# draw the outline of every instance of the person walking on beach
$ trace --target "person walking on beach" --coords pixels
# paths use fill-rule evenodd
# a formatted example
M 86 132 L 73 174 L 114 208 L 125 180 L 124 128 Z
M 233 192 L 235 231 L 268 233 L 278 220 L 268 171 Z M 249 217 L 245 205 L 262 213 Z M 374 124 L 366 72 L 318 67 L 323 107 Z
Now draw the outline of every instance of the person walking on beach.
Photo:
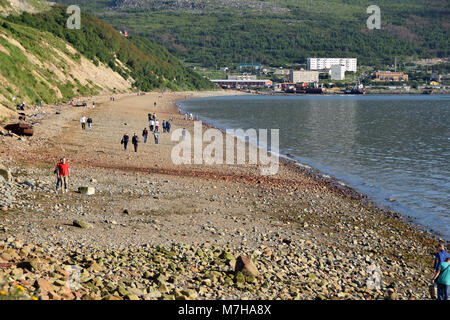
M 127 149 L 127 145 L 129 141 L 129 137 L 127 133 L 126 132 L 122 138 L 121 143 L 122 144 L 123 144 L 125 152 Z
M 148 114 L 148 121 L 150 122 L 152 119 L 152 114 L 150 111 Z
M 450 257 L 447 257 L 445 261 L 441 261 L 436 271 L 433 279 L 433 283 L 437 283 L 438 287 L 438 300 L 449 300 L 450 292 Z
M 166 123 L 164 119 L 162 123 L 163 133 L 166 132 Z
M 86 124 L 87 120 L 85 116 L 83 116 L 80 120 L 81 126 L 83 131 L 84 130 L 86 129 Z
M 58 192 L 60 185 L 62 188 L 62 193 L 68 192 L 68 188 L 70 172 L 70 168 L 68 163 L 67 163 L 65 158 L 61 158 L 59 163 L 56 165 L 55 172 L 57 175 L 56 193 Z
M 134 149 L 136 153 L 137 152 L 139 140 L 138 141 L 138 136 L 136 134 L 135 132 L 132 138 L 132 144 L 134 145 Z
M 160 143 L 159 142 L 159 134 L 161 134 L 157 131 L 156 131 L 152 134 L 154 135 L 155 143 L 156 144 Z
M 445 244 L 442 242 L 440 242 L 437 247 L 438 252 L 436 253 L 434 261 L 434 268 L 433 266 L 435 273 L 438 268 L 440 263 L 445 261 L 446 259 L 450 257 L 450 255 L 445 249 Z
M 148 135 L 148 131 L 145 127 L 142 133 L 142 135 L 144 139 L 144 143 L 146 143 Z
M 88 128 L 88 130 L 91 130 L 92 128 L 92 122 L 93 122 L 92 118 L 89 117 L 87 120 Z
M 153 132 L 154 131 L 155 121 L 152 119 L 150 122 L 150 131 Z
M 168 133 L 170 133 L 171 125 L 171 124 L 168 120 L 166 123 L 166 129 Z
M 186 130 L 184 127 L 182 130 L 182 141 L 185 141 L 186 135 Z
M 159 122 L 157 119 L 155 122 L 155 131 L 159 131 Z

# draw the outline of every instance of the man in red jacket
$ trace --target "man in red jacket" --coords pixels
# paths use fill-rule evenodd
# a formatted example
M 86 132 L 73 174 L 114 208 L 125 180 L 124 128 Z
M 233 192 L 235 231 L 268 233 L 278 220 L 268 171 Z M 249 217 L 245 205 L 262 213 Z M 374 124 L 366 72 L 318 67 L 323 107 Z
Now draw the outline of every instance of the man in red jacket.
M 57 174 L 57 178 L 56 193 L 58 190 L 60 185 L 62 185 L 62 193 L 68 192 L 68 188 L 70 172 L 69 164 L 67 163 L 65 158 L 61 158 L 59 163 L 56 166 L 55 173 Z

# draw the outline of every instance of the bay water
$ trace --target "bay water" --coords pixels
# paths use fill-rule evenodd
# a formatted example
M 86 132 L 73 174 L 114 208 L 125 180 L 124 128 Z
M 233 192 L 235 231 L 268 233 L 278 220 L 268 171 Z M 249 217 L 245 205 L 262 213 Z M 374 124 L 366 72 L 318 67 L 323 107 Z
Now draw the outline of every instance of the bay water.
M 450 96 L 446 95 L 362 96 L 320 96 L 305 95 L 301 96 L 231 96 L 184 100 L 178 103 L 183 111 L 192 113 L 201 120 L 222 129 L 280 129 L 280 152 L 336 178 L 363 193 L 379 205 L 412 217 L 414 222 L 436 232 L 446 239 L 450 239 L 450 164 Z

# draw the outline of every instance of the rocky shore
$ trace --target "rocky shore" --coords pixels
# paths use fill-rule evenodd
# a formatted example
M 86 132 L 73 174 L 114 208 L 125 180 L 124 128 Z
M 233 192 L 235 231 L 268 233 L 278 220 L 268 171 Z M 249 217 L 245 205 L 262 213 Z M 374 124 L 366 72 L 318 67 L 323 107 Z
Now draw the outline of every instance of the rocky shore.
M 1 136 L 0 158 L 6 174 L 0 176 L 0 299 L 284 299 L 427 299 L 434 251 L 437 240 L 428 233 L 404 222 L 397 214 L 374 207 L 351 189 L 341 186 L 291 162 L 282 162 L 277 176 L 260 177 L 256 166 L 174 166 L 170 160 L 170 151 L 174 144 L 168 134 L 162 134 L 159 146 L 149 142 L 140 146 L 140 153 L 124 152 L 118 142 L 124 131 L 140 133 L 146 123 L 147 111 L 156 112 L 161 119 L 173 116 L 173 129 L 184 127 L 192 131 L 192 124 L 177 113 L 174 101 L 191 94 L 163 94 L 154 93 L 143 96 L 123 96 L 115 102 L 101 102 L 92 110 L 63 106 L 58 109 L 59 115 L 51 108 L 37 127 L 35 136 L 20 140 L 7 136 Z M 54 162 L 63 155 L 68 158 L 72 168 L 69 194 L 55 194 Z M 92 132 L 81 132 L 78 119 L 82 112 L 95 118 Z M 78 187 L 93 187 L 96 193 L 88 195 L 77 192 Z M 157 110 L 152 107 L 156 100 Z

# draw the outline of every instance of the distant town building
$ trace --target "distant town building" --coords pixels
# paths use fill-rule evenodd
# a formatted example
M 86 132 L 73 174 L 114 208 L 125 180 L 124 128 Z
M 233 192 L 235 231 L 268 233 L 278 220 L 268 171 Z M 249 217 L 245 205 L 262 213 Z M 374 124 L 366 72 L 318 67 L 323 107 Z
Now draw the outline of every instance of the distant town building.
M 330 69 L 334 65 L 344 65 L 345 67 L 345 71 L 348 72 L 356 72 L 357 70 L 357 58 L 307 58 L 307 69 L 310 70 L 317 70 Z
M 288 69 L 278 68 L 274 71 L 274 75 L 288 75 L 290 74 L 290 70 Z
M 319 73 L 318 71 L 298 70 L 291 70 L 289 74 L 289 82 L 292 83 L 298 83 L 302 82 L 307 83 L 318 82 L 319 80 Z
M 257 63 L 240 63 L 238 67 L 241 72 L 249 71 L 254 72 L 252 71 L 259 72 L 262 66 L 261 64 Z
M 257 76 L 255 75 L 228 75 L 227 78 L 229 80 L 256 80 L 257 78 Z
M 379 71 L 374 73 L 373 78 L 374 81 L 408 81 L 408 75 L 402 72 L 401 72 Z
M 432 81 L 441 82 L 442 80 L 442 75 L 436 74 L 432 74 L 432 75 L 430 79 Z
M 209 80 L 214 83 L 215 83 L 221 87 L 224 88 L 261 88 L 265 87 L 268 88 L 273 86 L 273 82 L 270 80 L 238 80 L 224 79 L 221 79 L 217 80 Z
M 330 71 L 331 76 L 331 80 L 344 80 L 345 78 L 345 72 L 346 68 L 345 65 L 332 65 Z

